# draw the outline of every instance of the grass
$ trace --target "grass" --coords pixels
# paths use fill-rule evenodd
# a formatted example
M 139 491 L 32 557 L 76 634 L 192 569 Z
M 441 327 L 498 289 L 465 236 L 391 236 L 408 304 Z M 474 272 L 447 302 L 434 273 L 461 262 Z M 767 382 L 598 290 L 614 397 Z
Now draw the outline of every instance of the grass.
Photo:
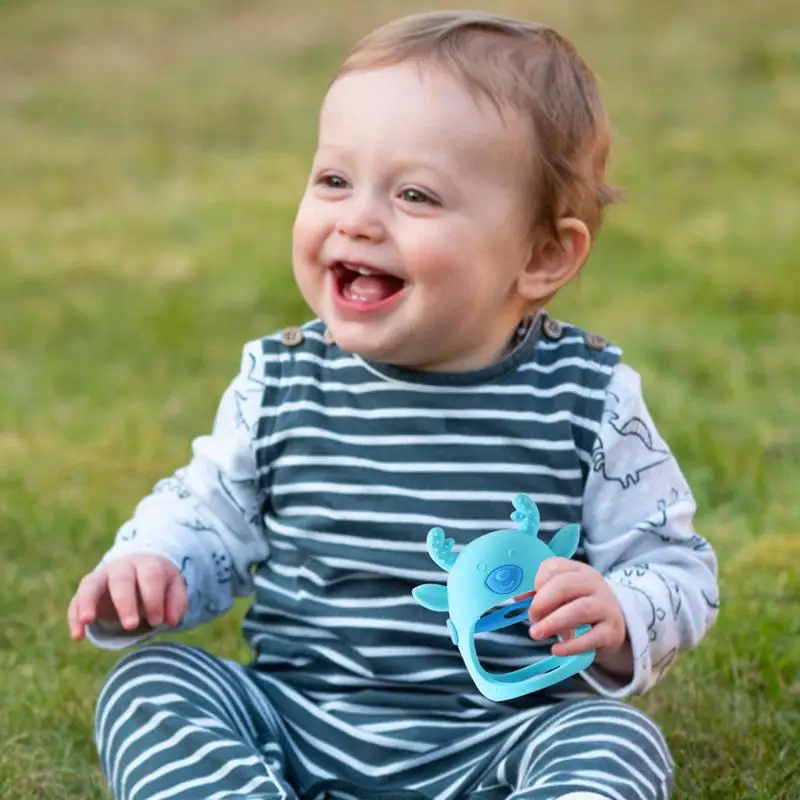
M 186 460 L 189 438 L 204 430 L 246 340 L 307 316 L 289 275 L 290 225 L 313 145 L 315 113 L 330 71 L 349 44 L 372 26 L 406 11 L 434 7 L 428 2 L 187 0 L 111 4 L 95 0 L 0 0 L 0 564 L 0 798 L 103 798 L 90 735 L 93 701 L 115 656 L 68 642 L 63 615 L 73 587 L 109 544 L 116 528 L 155 479 Z M 658 424 L 676 451 L 700 502 L 699 525 L 720 556 L 723 606 L 720 620 L 700 649 L 682 659 L 662 685 L 640 702 L 664 727 L 680 767 L 676 798 L 800 798 L 800 429 L 796 423 L 800 382 L 800 243 L 800 163 L 796 152 L 800 117 L 800 21 L 792 0 L 643 3 L 632 0 L 547 0 L 486 5 L 551 21 L 573 38 L 600 72 L 616 129 L 615 177 L 629 201 L 612 213 L 582 280 L 557 300 L 555 311 L 622 344 L 629 362 L 640 370 Z M 248 657 L 238 635 L 238 612 L 186 638 L 228 655 Z

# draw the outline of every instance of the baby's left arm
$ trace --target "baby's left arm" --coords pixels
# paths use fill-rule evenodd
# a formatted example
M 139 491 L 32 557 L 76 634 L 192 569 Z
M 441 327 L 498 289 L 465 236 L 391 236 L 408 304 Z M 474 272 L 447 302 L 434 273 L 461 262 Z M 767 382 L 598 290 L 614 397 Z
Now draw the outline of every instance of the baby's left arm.
M 609 385 L 602 423 L 592 454 L 592 463 L 584 494 L 583 526 L 585 533 L 585 550 L 589 563 L 604 576 L 616 596 L 624 617 L 633 658 L 633 678 L 622 685 L 621 679 L 595 666 L 584 673 L 589 684 L 606 696 L 619 697 L 643 693 L 660 681 L 677 655 L 697 645 L 716 618 L 719 605 L 716 558 L 710 544 L 694 531 L 695 501 L 675 458 L 659 435 L 643 399 L 638 374 L 626 365 L 619 365 Z

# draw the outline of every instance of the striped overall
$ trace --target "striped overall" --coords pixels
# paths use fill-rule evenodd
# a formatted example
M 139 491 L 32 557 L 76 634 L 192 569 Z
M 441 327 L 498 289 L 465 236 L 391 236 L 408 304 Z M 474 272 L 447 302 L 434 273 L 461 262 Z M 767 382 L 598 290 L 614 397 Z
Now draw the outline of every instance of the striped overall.
M 441 615 L 423 609 L 410 596 L 415 584 L 446 580 L 425 549 L 427 529 L 440 524 L 459 546 L 490 530 L 510 527 L 511 498 L 521 491 L 538 502 L 544 540 L 564 524 L 582 521 L 582 498 L 609 377 L 620 357 L 615 348 L 587 346 L 587 336 L 571 326 L 545 336 L 539 319 L 508 358 L 482 370 L 460 374 L 422 374 L 371 363 L 344 353 L 328 340 L 320 323 L 308 324 L 291 343 L 277 335 L 263 340 L 259 367 L 249 377 L 260 394 L 260 412 L 253 428 L 253 447 L 269 554 L 255 573 L 255 597 L 242 625 L 254 658 L 247 667 L 180 644 L 150 644 L 123 657 L 104 686 L 98 705 L 95 734 L 103 768 L 116 797 L 134 800 L 253 798 L 449 798 L 544 800 L 583 790 L 616 800 L 669 797 L 673 765 L 661 733 L 640 711 L 598 695 L 578 676 L 545 692 L 504 703 L 489 702 L 475 690 Z M 548 654 L 550 643 L 533 643 L 522 624 L 476 637 L 481 662 L 492 671 L 510 671 Z

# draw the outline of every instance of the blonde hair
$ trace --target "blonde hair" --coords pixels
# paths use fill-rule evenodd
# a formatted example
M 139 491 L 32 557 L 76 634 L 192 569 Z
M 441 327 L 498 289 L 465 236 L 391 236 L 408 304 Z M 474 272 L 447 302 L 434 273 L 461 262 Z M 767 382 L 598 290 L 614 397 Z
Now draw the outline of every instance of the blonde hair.
M 535 169 L 532 181 L 535 197 L 534 231 L 545 230 L 558 239 L 557 220 L 568 215 L 583 220 L 593 235 L 600 227 L 604 208 L 620 196 L 605 180 L 611 138 L 608 121 L 600 97 L 595 76 L 567 39 L 553 29 L 542 24 L 485 13 L 455 11 L 420 14 L 404 17 L 380 28 L 363 38 L 345 59 L 333 80 L 351 72 L 392 66 L 409 61 L 431 63 L 448 71 L 472 93 L 488 99 L 502 115 L 503 109 L 512 109 L 531 125 L 535 140 L 532 154 Z

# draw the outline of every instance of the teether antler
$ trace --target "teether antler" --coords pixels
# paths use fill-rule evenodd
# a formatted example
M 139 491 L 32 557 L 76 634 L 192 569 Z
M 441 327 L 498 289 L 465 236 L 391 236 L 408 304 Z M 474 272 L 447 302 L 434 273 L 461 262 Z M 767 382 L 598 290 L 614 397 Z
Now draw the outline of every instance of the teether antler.
M 442 570 L 449 571 L 455 565 L 458 555 L 452 551 L 455 544 L 454 538 L 445 538 L 444 530 L 438 526 L 430 530 L 427 537 L 427 547 L 431 558 Z
M 511 519 L 516 522 L 520 522 L 523 531 L 534 536 L 538 535 L 540 520 L 540 515 L 537 506 L 531 498 L 523 494 L 518 494 L 513 498 L 512 503 L 517 510 L 511 514 Z

